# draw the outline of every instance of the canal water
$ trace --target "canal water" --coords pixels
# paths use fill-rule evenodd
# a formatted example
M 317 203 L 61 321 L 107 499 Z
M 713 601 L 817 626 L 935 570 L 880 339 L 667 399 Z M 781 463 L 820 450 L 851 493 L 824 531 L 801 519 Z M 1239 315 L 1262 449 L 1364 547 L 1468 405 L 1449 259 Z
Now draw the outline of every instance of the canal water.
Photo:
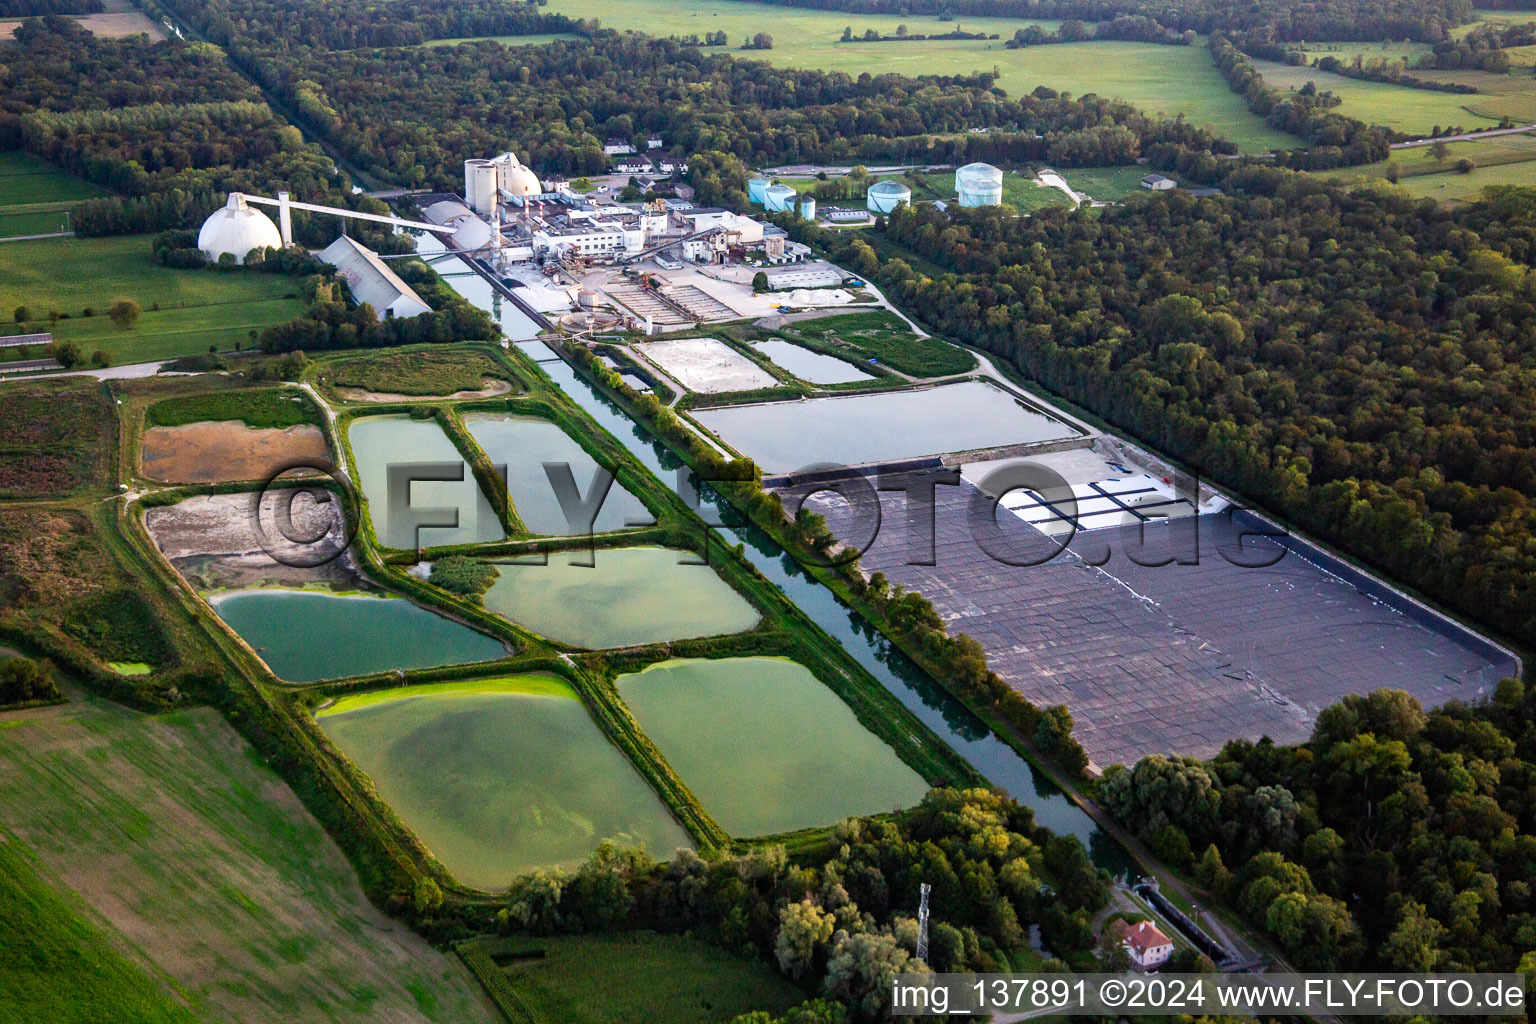
M 809 575 L 766 534 L 713 496 L 667 447 L 586 382 L 561 360 L 537 355 L 536 361 L 558 386 L 664 482 L 685 493 L 699 492 L 699 511 L 707 523 L 720 524 L 716 533 L 728 544 L 742 543 L 748 560 L 935 733 L 942 737 L 989 781 L 1032 810 L 1038 823 L 1054 832 L 1077 836 L 1087 846 L 1094 863 L 1119 878 L 1138 874 L 1128 851 L 1106 834 L 1052 782 L 996 736 L 976 715 L 932 681 L 925 672 L 857 613 Z M 449 283 L 474 302 L 474 292 L 459 287 L 464 279 L 451 278 Z M 525 340 L 533 335 L 508 333 L 513 340 Z M 525 354 L 533 355 L 531 343 L 522 347 Z

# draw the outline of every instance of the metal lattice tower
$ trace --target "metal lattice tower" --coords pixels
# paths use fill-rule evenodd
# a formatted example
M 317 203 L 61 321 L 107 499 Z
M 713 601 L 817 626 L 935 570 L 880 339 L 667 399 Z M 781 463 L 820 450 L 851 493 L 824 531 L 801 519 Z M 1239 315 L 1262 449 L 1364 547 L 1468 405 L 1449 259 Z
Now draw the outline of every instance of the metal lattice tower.
M 921 892 L 918 926 L 918 934 L 916 948 L 916 957 L 926 963 L 928 954 L 929 919 L 930 915 L 929 906 L 929 896 L 931 889 L 931 885 L 923 882 L 920 887 Z

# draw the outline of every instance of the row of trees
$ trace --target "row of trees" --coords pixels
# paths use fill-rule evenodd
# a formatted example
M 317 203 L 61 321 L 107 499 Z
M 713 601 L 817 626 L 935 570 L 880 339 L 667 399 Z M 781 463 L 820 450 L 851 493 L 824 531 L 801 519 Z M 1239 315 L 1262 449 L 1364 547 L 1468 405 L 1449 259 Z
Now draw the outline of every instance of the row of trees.
M 1085 216 L 1052 209 L 1021 220 L 999 211 L 898 210 L 885 221 L 887 238 L 951 272 L 931 278 L 894 259 L 882 266 L 878 281 L 937 330 L 1013 361 L 1022 372 L 1279 513 L 1482 621 L 1529 642 L 1536 641 L 1536 426 L 1529 397 L 1536 389 L 1529 353 L 1536 349 L 1536 277 L 1527 269 L 1536 249 L 1536 191 L 1509 187 L 1456 213 L 1385 190 L 1355 192 L 1279 169 L 1247 166 L 1223 179 L 1230 197 L 1192 198 L 1178 193 Z
M 1054 836 L 1034 823 L 1032 812 L 993 790 L 931 789 L 918 807 L 887 820 L 847 819 L 836 826 L 828 852 L 788 859 L 780 847 L 707 861 L 688 850 L 660 865 L 636 851 L 605 844 L 577 872 L 540 871 L 514 881 L 498 920 L 502 928 L 542 934 L 635 927 L 694 931 L 730 948 L 767 959 L 799 983 L 847 1006 L 857 1021 L 885 1019 L 895 974 L 1008 970 L 1011 956 L 1026 947 L 1028 926 L 1038 924 L 1045 944 L 1053 954 L 1079 964 L 1091 964 L 1095 938 L 1090 918 L 1109 900 L 1109 882 L 1074 836 Z M 930 883 L 933 919 L 928 962 L 915 959 L 920 884 Z
M 1211 762 L 1157 756 L 1107 772 L 1098 789 L 1103 805 L 1170 859 L 1191 868 L 1200 883 L 1271 933 L 1300 965 L 1314 970 L 1369 969 L 1410 972 L 1530 970 L 1536 964 L 1536 692 L 1512 678 L 1501 683 L 1492 699 L 1475 707 L 1453 703 L 1426 714 L 1413 698 L 1398 690 L 1351 696 L 1319 714 L 1310 743 L 1290 748 L 1244 741 L 1231 743 Z
M 1312 82 L 1294 93 L 1286 93 L 1269 86 L 1241 50 L 1220 33 L 1213 33 L 1208 41 L 1212 58 L 1234 92 L 1242 96 L 1250 109 L 1273 127 L 1306 140 L 1309 146 L 1280 154 L 1280 162 L 1297 169 L 1315 170 L 1377 162 L 1387 158 L 1393 138 L 1392 132 L 1334 112 L 1330 109 L 1341 101 L 1330 92 L 1319 92 Z
M 1030 25 L 1016 30 L 1014 35 L 1005 45 L 1011 49 L 1047 44 L 1081 42 L 1095 39 L 1145 42 L 1169 45 L 1192 45 L 1197 35 L 1191 30 L 1178 31 L 1166 28 L 1153 18 L 1137 15 L 1121 14 L 1106 22 L 1088 23 L 1074 19 L 1065 20 L 1054 33 L 1048 33 L 1038 25 Z
M 274 47 L 312 47 L 326 49 L 415 46 L 431 40 L 487 36 L 585 32 L 585 21 L 542 11 L 540 3 L 521 0 L 393 0 L 385 5 L 359 0 L 289 3 L 278 0 L 163 0 L 163 5 L 194 26 L 207 38 L 238 53 Z

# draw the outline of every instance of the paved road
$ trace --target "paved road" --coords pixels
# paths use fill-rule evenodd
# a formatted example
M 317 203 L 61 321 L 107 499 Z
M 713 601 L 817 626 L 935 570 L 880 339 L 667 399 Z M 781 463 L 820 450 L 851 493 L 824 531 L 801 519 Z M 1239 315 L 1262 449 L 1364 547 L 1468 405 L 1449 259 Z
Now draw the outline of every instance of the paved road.
M 8 242 L 43 239 L 65 237 L 74 237 L 74 231 L 68 231 L 66 232 L 60 232 L 12 236 L 0 238 L 0 242 Z
M 1506 135 L 1523 133 L 1536 129 L 1536 122 L 1524 126 L 1473 132 L 1450 136 L 1443 136 L 1436 138 L 1415 140 L 1393 144 L 1389 147 L 1393 150 L 1429 146 L 1437 142 L 1450 142 L 1467 141 Z

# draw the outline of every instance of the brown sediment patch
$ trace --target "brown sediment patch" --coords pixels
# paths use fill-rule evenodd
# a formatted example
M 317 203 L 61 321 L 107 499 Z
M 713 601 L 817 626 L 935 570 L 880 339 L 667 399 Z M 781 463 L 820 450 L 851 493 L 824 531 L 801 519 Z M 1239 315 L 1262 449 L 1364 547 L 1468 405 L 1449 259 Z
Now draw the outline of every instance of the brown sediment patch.
M 328 449 L 320 428 L 305 424 L 282 429 L 250 427 L 240 421 L 205 421 L 172 427 L 152 427 L 144 432 L 141 459 L 143 475 L 163 483 L 206 483 L 267 479 L 276 471 L 298 459 L 327 459 Z
M 356 387 L 340 386 L 333 388 L 339 397 L 350 402 L 394 402 L 463 400 L 492 397 L 508 393 L 513 389 L 508 381 L 488 377 L 483 379 L 481 388 L 477 390 L 462 390 L 446 395 L 410 395 L 402 393 L 376 392 Z

